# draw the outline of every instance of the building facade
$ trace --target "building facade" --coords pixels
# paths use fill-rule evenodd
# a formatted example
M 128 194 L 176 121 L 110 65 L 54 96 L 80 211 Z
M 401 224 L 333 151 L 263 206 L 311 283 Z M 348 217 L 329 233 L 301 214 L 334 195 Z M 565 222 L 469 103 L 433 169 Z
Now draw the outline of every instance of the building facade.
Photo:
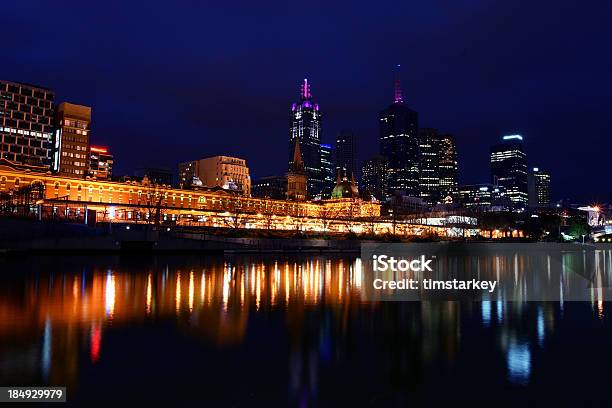
M 355 134 L 353 132 L 346 130 L 341 130 L 336 137 L 335 150 L 335 162 L 336 174 L 339 169 L 342 173 L 348 177 L 357 176 L 357 166 L 356 162 L 357 152 L 357 142 Z
M 299 141 L 302 154 L 302 158 L 308 178 L 308 193 L 309 197 L 314 197 L 322 192 L 323 186 L 323 177 L 321 171 L 321 113 L 318 104 L 314 103 L 310 89 L 310 85 L 305 78 L 301 88 L 299 102 L 291 104 L 289 139 L 289 169 L 292 166 L 296 141 Z
M 321 144 L 321 172 L 323 180 L 323 186 L 321 194 L 321 198 L 329 198 L 329 197 L 334 186 L 336 170 L 335 164 L 334 166 L 332 149 L 331 145 Z
M 438 151 L 438 174 L 440 194 L 440 199 L 444 202 L 450 200 L 455 192 L 458 184 L 458 157 L 455 139 L 453 135 L 447 134 L 439 134 Z
M 461 185 L 457 187 L 456 194 L 457 200 L 463 207 L 480 211 L 504 211 L 510 209 L 512 204 L 506 195 L 503 187 L 491 184 L 479 184 Z
M 248 197 L 251 193 L 251 183 L 249 169 L 246 164 L 246 160 L 239 158 L 227 156 L 215 156 L 211 157 L 179 164 L 179 184 L 184 188 L 188 188 L 193 185 L 194 178 L 198 180 L 198 184 L 208 187 L 218 186 L 226 190 L 235 191 Z
M 549 173 L 536 167 L 529 173 L 529 184 L 528 188 L 529 192 L 529 206 L 533 208 L 545 208 L 550 206 L 551 199 L 550 188 L 551 178 Z
M 389 178 L 387 196 L 397 193 L 415 197 L 419 195 L 419 156 L 418 133 L 418 114 L 407 106 L 404 102 L 399 80 L 395 81 L 395 95 L 394 102 L 379 114 L 380 132 L 379 139 L 380 155 L 387 157 Z
M 519 211 L 525 209 L 528 203 L 528 190 L 527 157 L 523 145 L 523 137 L 519 135 L 510 135 L 502 137 L 502 143 L 495 145 L 491 148 L 490 160 L 491 168 L 491 176 L 492 184 L 503 187 L 514 208 Z
M 383 156 L 375 156 L 372 158 L 365 161 L 362 167 L 362 183 L 364 195 L 372 196 L 380 201 L 385 201 L 388 196 L 388 160 Z
M 63 176 L 75 178 L 83 178 L 87 176 L 88 170 L 88 157 L 90 145 L 91 107 L 73 104 L 66 102 L 62 102 L 57 109 L 55 119 L 55 141 L 58 154 L 54 156 L 54 171 Z
M 286 199 L 287 195 L 287 176 L 266 176 L 253 181 L 251 187 L 251 196 L 257 198 L 266 198 L 282 200 Z
M 437 129 L 427 128 L 421 128 L 419 131 L 419 146 L 420 154 L 419 177 L 419 195 L 424 202 L 430 205 L 438 203 L 441 198 L 439 169 L 440 165 L 440 138 Z
M 0 157 L 16 164 L 23 164 L 47 169 L 51 169 L 53 158 L 53 145 L 54 105 L 55 95 L 52 90 L 36 86 L 0 80 Z
M 114 158 L 107 147 L 97 146 L 90 146 L 88 164 L 88 175 L 99 180 L 106 180 L 111 179 L 114 162 Z

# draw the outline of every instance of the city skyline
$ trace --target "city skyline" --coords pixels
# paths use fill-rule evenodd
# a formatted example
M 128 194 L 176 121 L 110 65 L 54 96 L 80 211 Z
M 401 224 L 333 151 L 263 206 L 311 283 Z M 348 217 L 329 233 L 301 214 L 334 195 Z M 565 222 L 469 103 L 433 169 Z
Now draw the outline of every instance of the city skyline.
M 525 4 L 523 9 L 500 5 L 486 7 L 476 1 L 468 11 L 431 5 L 415 5 L 414 11 L 381 4 L 376 15 L 391 15 L 391 22 L 407 18 L 406 23 L 395 28 L 397 37 L 408 36 L 419 27 L 426 27 L 416 44 L 414 38 L 398 49 L 391 44 L 375 49 L 389 29 L 377 25 L 359 57 L 353 45 L 327 62 L 319 58 L 331 48 L 321 33 L 315 31 L 313 44 L 298 40 L 302 50 L 284 61 L 247 39 L 241 46 L 235 36 L 223 39 L 219 46 L 238 46 L 225 61 L 209 60 L 206 53 L 213 45 L 206 41 L 191 49 L 173 48 L 181 31 L 160 42 L 161 33 L 147 23 L 161 17 L 156 9 L 133 21 L 143 32 L 139 35 L 119 29 L 105 38 L 99 22 L 106 20 L 120 24 L 130 15 L 129 5 L 114 17 L 92 5 L 64 17 L 61 7 L 42 6 L 33 17 L 24 5 L 12 4 L 8 6 L 14 18 L 7 24 L 17 26 L 26 19 L 46 17 L 28 31 L 27 36 L 5 48 L 6 61 L 3 79 L 36 84 L 56 90 L 56 100 L 92 106 L 92 132 L 96 143 L 112 147 L 119 173 L 130 173 L 137 168 L 151 166 L 175 168 L 176 164 L 190 159 L 193 151 L 200 157 L 224 154 L 246 158 L 255 178 L 285 172 L 285 160 L 269 160 L 270 154 L 286 158 L 286 111 L 295 97 L 295 84 L 307 77 L 316 86 L 316 100 L 323 106 L 322 143 L 332 143 L 339 130 L 348 128 L 361 137 L 360 162 L 377 152 L 377 113 L 393 100 L 393 66 L 401 62 L 405 102 L 419 113 L 419 126 L 436 128 L 456 136 L 460 167 L 460 184 L 488 182 L 488 149 L 503 135 L 518 133 L 524 136 L 530 167 L 543 167 L 551 173 L 554 199 L 567 197 L 581 202 L 610 201 L 610 186 L 601 183 L 610 168 L 605 160 L 592 160 L 592 151 L 609 151 L 612 126 L 605 114 L 611 107 L 605 95 L 610 83 L 604 71 L 611 58 L 599 51 L 607 28 L 592 22 L 593 14 L 563 6 L 555 8 L 554 23 L 541 24 L 548 11 L 545 6 Z M 286 55 L 290 41 L 268 38 L 283 26 L 277 22 L 256 30 Z M 87 46 L 96 50 L 73 64 L 67 63 L 74 50 Z M 448 17 L 454 22 L 436 35 L 426 24 Z M 363 7 L 357 5 L 350 16 L 364 23 L 372 21 Z M 82 34 L 71 45 L 53 40 L 80 30 Z M 459 22 L 471 19 L 474 12 L 480 24 L 467 31 L 460 28 Z M 210 30 L 229 33 L 219 22 L 195 31 L 208 34 Z M 130 152 L 144 144 L 152 154 L 131 158 Z M 111 47 L 113 37 L 124 34 L 125 47 Z M 67 24 L 69 18 L 82 13 L 83 22 L 75 27 Z M 330 22 L 308 11 L 298 19 L 319 18 L 325 28 Z M 258 55 L 273 56 L 266 68 L 258 66 Z M 238 123 L 227 123 L 238 107 L 242 115 Z M 533 44 L 526 40 L 535 29 L 543 31 Z M 427 16 L 419 25 L 409 28 L 419 12 Z M 491 32 L 491 26 L 503 18 L 510 22 Z M 172 10 L 169 18 L 188 17 L 181 10 Z M 225 16 L 222 7 L 208 10 L 213 15 Z M 178 56 L 186 62 L 177 67 L 169 62 Z M 259 147 L 250 142 L 254 137 L 267 141 Z M 362 38 L 367 30 L 356 29 L 353 37 Z M 565 57 L 568 51 L 577 57 L 569 61 Z M 276 15 L 291 12 L 283 6 Z M 570 115 L 570 124 L 558 119 Z M 347 44 L 346 38 L 336 38 L 336 42 Z M 582 65 L 581 58 L 593 62 Z M 127 50 L 140 50 L 128 56 Z

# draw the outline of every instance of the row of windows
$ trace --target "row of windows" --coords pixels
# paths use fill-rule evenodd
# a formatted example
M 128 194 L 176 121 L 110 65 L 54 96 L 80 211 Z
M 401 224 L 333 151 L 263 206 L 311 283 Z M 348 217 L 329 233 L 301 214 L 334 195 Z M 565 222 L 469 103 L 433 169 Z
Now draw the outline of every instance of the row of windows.
M 11 84 L 0 80 L 0 91 L 8 92 L 13 94 L 17 94 L 27 96 L 32 96 L 36 98 L 43 99 L 50 101 L 54 101 L 54 94 L 52 91 L 31 87 L 21 84 Z

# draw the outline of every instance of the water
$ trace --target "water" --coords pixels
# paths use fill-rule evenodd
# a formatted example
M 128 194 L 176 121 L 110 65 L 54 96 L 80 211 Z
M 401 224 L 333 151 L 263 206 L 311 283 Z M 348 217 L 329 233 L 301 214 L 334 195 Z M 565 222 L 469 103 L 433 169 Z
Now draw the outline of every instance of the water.
M 69 406 L 106 406 L 114 404 L 189 406 L 202 401 L 208 406 L 255 406 L 446 405 L 458 403 L 489 406 L 537 403 L 563 405 L 612 404 L 608 388 L 612 328 L 605 299 L 598 298 L 591 302 L 369 302 L 362 300 L 361 259 L 352 256 L 280 255 L 264 256 L 163 256 L 141 257 L 100 256 L 35 256 L 0 260 L 0 385 L 67 385 Z M 514 263 L 500 273 L 517 273 Z M 515 254 L 521 266 L 526 254 Z

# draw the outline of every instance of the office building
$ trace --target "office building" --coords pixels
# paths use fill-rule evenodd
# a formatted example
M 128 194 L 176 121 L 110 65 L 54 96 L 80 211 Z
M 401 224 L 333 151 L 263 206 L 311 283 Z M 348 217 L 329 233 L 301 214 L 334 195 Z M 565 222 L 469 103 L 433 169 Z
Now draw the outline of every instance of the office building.
M 523 210 L 527 206 L 528 200 L 527 159 L 523 144 L 523 137 L 520 135 L 509 135 L 502 138 L 502 143 L 493 146 L 491 149 L 490 159 L 492 184 L 503 187 L 515 210 Z
M 251 183 L 249 169 L 246 164 L 246 160 L 228 156 L 216 156 L 183 163 L 179 163 L 179 183 L 182 188 L 189 188 L 193 186 L 218 187 L 246 196 L 250 196 L 251 192 Z
M 416 197 L 419 193 L 419 161 L 418 130 L 418 114 L 405 104 L 399 79 L 395 79 L 395 101 L 379 114 L 380 131 L 379 140 L 380 154 L 387 158 L 389 168 L 388 195 L 395 193 Z
M 107 147 L 97 146 L 90 146 L 88 164 L 88 176 L 94 177 L 98 180 L 110 180 L 112 176 L 112 171 L 114 162 L 114 158 Z
M 308 179 L 308 193 L 311 198 L 321 193 L 323 186 L 323 177 L 321 173 L 321 116 L 319 105 L 314 103 L 310 89 L 310 85 L 305 78 L 301 88 L 299 102 L 292 104 L 290 116 L 289 161 L 289 169 L 293 165 L 295 145 L 298 140 L 300 144 L 301 156 Z
M 418 133 L 419 137 L 420 160 L 419 171 L 419 195 L 424 202 L 430 205 L 438 203 L 441 197 L 440 188 L 439 166 L 440 152 L 440 138 L 437 129 L 427 128 L 421 128 Z
M 323 180 L 323 186 L 321 194 L 321 198 L 329 198 L 334 187 L 335 183 L 336 168 L 335 168 L 332 157 L 333 157 L 332 149 L 331 145 L 321 144 L 321 172 Z
M 450 199 L 456 190 L 458 183 L 458 157 L 455 139 L 451 134 L 440 134 L 438 144 L 438 175 L 440 196 L 440 200 L 444 202 Z
M 88 155 L 90 144 L 91 107 L 73 104 L 66 102 L 62 102 L 57 108 L 55 120 L 55 142 L 56 146 L 54 158 L 54 171 L 62 176 L 76 178 L 84 178 L 88 172 Z
M 357 175 L 356 159 L 357 151 L 357 144 L 355 135 L 353 132 L 346 130 L 341 130 L 336 137 L 335 150 L 335 162 L 336 172 L 341 169 L 341 173 L 349 177 L 353 175 Z
M 46 171 L 51 169 L 53 157 L 53 140 L 54 100 L 55 96 L 53 91 L 42 87 L 0 80 L 0 159 L 5 159 L 14 164 L 31 166 L 35 170 Z
M 509 200 L 503 187 L 484 183 L 486 184 L 480 184 L 462 185 L 458 186 L 455 194 L 458 202 L 464 207 L 479 211 L 502 211 L 510 209 L 512 204 Z
M 362 183 L 364 195 L 371 196 L 380 201 L 384 201 L 387 199 L 388 187 L 388 160 L 383 156 L 375 156 L 372 158 L 365 161 L 362 167 Z
M 549 207 L 551 199 L 550 192 L 550 185 L 551 181 L 550 174 L 547 172 L 535 167 L 529 175 L 529 183 L 528 187 L 529 197 L 529 206 L 533 208 L 540 208 Z
M 266 176 L 253 181 L 251 187 L 251 196 L 255 198 L 267 198 L 281 200 L 287 199 L 287 176 Z

